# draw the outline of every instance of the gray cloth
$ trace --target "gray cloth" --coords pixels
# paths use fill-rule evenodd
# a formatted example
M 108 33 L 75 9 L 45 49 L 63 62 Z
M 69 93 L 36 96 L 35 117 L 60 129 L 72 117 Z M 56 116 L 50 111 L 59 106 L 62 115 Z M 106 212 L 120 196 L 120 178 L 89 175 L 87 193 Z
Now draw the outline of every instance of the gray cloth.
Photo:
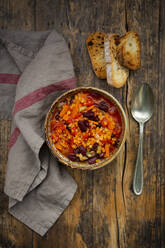
M 51 154 L 45 142 L 44 125 L 45 116 L 52 102 L 63 92 L 76 86 L 72 62 L 67 46 L 62 36 L 58 34 L 55 30 L 42 32 L 8 31 L 0 30 L 0 52 L 1 56 L 0 65 L 0 119 L 10 119 L 12 115 L 12 127 L 9 150 L 5 187 L 4 191 L 9 197 L 9 212 L 19 220 L 41 235 L 44 235 L 55 222 L 74 196 L 77 186 L 72 177 L 68 174 L 63 166 Z

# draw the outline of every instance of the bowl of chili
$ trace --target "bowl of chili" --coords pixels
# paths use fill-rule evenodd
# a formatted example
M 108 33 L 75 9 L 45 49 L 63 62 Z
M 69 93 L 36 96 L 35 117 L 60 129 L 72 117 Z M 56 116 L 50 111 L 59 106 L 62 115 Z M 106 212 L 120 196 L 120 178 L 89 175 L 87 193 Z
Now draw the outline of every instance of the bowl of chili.
M 66 92 L 56 99 L 51 106 L 47 114 L 45 122 L 45 135 L 47 144 L 54 156 L 58 158 L 60 162 L 73 168 L 84 169 L 96 169 L 105 166 L 114 160 L 120 151 L 124 143 L 125 143 L 127 127 L 127 119 L 124 110 L 118 100 L 106 91 L 92 87 L 79 87 Z

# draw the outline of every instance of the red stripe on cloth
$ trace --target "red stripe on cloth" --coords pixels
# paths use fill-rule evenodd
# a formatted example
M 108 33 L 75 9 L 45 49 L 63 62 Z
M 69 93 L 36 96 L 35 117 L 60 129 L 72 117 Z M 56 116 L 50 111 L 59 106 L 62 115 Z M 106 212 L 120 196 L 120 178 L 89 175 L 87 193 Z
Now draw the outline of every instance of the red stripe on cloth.
M 14 115 L 18 112 L 34 104 L 43 99 L 48 95 L 56 91 L 71 89 L 75 87 L 76 87 L 76 80 L 75 78 L 71 78 L 58 82 L 54 83 L 45 87 L 43 87 L 25 96 L 17 101 L 16 101 L 13 113 Z
M 10 150 L 14 144 L 15 144 L 18 137 L 20 133 L 20 130 L 17 128 L 15 128 L 12 133 L 10 138 L 9 147 L 9 152 Z
M 18 81 L 20 77 L 20 75 L 16 74 L 10 74 L 4 73 L 0 73 L 0 83 L 3 84 L 17 84 Z

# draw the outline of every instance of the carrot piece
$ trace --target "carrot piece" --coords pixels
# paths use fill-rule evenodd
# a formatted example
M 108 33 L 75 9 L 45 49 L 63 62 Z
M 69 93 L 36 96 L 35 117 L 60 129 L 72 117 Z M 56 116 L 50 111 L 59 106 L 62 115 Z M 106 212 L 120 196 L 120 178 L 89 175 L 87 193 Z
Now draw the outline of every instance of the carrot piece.
M 79 103 L 76 103 L 72 111 L 72 118 L 75 118 L 79 111 Z
M 58 143 L 55 145 L 57 149 L 62 151 L 63 147 L 62 149 L 62 146 Z
M 51 125 L 54 125 L 58 122 L 56 120 L 51 120 Z
M 105 115 L 108 121 L 108 129 L 113 130 L 115 127 L 115 122 L 113 117 L 108 115 L 106 112 Z
M 59 136 L 52 135 L 51 137 L 53 141 L 53 143 L 56 143 L 58 141 L 59 137 Z
M 60 116 L 61 118 L 66 114 L 69 109 L 69 106 L 65 104 L 65 106 L 64 104 L 61 112 L 60 111 Z
M 63 116 L 63 120 L 67 121 L 69 118 L 68 114 L 66 114 Z
M 110 146 L 107 142 L 105 145 L 105 157 L 109 157 L 110 153 L 109 150 Z
M 54 140 L 58 139 L 58 134 L 56 133 L 52 133 L 51 135 L 51 139 L 55 139 Z
M 90 105 L 87 109 L 88 111 L 94 108 L 95 106 L 93 104 L 91 107 Z
M 51 120 L 50 125 L 50 130 L 53 131 L 53 129 L 54 129 L 57 122 L 56 120 Z
M 115 122 L 113 121 L 111 122 L 109 122 L 108 125 L 108 129 L 113 130 L 115 127 Z
M 89 122 L 94 124 L 97 125 L 99 123 L 91 120 L 88 120 Z

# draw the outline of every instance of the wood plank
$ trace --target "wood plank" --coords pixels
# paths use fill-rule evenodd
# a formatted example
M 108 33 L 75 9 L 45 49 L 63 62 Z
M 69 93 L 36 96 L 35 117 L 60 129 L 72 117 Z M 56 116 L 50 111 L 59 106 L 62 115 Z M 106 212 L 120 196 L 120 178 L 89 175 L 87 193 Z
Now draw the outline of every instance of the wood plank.
M 159 147 L 158 153 L 159 155 L 157 159 L 157 164 L 159 165 L 158 169 L 159 169 L 158 173 L 157 180 L 159 183 L 157 186 L 157 192 L 159 189 L 159 199 L 161 208 L 160 209 L 158 221 L 159 222 L 160 234 L 160 245 L 161 247 L 165 247 L 165 234 L 164 236 L 165 230 L 165 186 L 164 188 L 165 182 L 165 167 L 164 169 L 165 161 L 165 154 L 164 150 L 165 144 L 165 118 L 164 97 L 165 99 L 164 92 L 164 87 L 165 77 L 164 73 L 165 57 L 165 22 L 164 24 L 165 16 L 165 6 L 164 1 L 161 0 L 160 3 L 159 10 L 160 8 L 159 25 L 159 82 L 158 80 L 160 92 L 159 90 L 159 92 L 157 104 L 159 109 L 159 113 L 157 121 L 158 123 L 158 130 L 159 130 L 157 134 L 159 136 L 159 140 L 157 144 Z
M 89 11 L 90 3 L 87 1 L 63 1 L 49 1 L 45 6 L 45 1 L 36 1 L 36 28 L 39 30 L 43 30 L 55 28 L 58 32 L 63 34 L 68 44 L 73 60 L 74 67 L 78 81 L 78 85 L 91 85 L 92 78 L 94 77 L 93 72 L 89 73 L 88 66 L 86 62 L 87 52 L 85 45 L 86 30 L 91 26 L 86 24 L 91 21 L 88 14 L 80 10 L 85 9 Z M 54 248 L 59 247 L 70 247 L 92 247 L 93 239 L 92 233 L 93 225 L 92 205 L 93 203 L 93 171 L 84 171 L 68 169 L 69 173 L 72 174 L 78 185 L 78 190 L 72 202 L 57 222 L 48 233 L 44 239 L 34 234 L 34 240 L 33 247 L 41 247 L 49 246 Z
M 132 178 L 137 155 L 139 131 L 137 123 L 132 118 L 129 112 L 129 126 L 130 130 L 127 145 L 127 159 L 124 179 L 125 191 L 126 206 L 127 226 L 126 230 L 128 247 L 163 247 L 160 245 L 161 241 L 160 227 L 161 219 L 161 203 L 160 205 L 161 197 L 160 192 L 161 188 L 160 173 L 164 173 L 164 169 L 158 161 L 160 155 L 159 151 L 163 148 L 159 145 L 160 137 L 157 130 L 162 130 L 163 127 L 158 126 L 158 120 L 162 114 L 162 110 L 158 104 L 158 100 L 163 89 L 159 82 L 159 56 L 158 58 L 159 50 L 159 1 L 137 1 L 135 2 L 127 0 L 126 11 L 128 30 L 133 30 L 139 33 L 141 41 L 141 68 L 136 72 L 131 72 L 128 87 L 127 104 L 127 108 L 130 109 L 130 104 L 133 93 L 140 84 L 146 82 L 150 84 L 153 89 L 156 103 L 154 116 L 152 118 L 145 126 L 144 145 L 144 190 L 142 195 L 138 197 L 133 195 L 130 189 L 132 186 Z
M 35 14 L 34 16 L 35 10 L 35 1 L 31 1 L 25 0 L 21 1 L 17 0 L 0 0 L 0 24 L 2 29 L 11 29 L 30 30 L 34 30 L 35 22 Z
M 83 171 L 67 169 L 78 183 L 78 190 L 72 202 L 46 236 L 42 238 L 31 231 L 25 226 L 7 214 L 7 198 L 3 193 L 3 188 L 7 158 L 7 147 L 10 129 L 10 122 L 0 121 L 0 199 L 1 203 L 0 210 L 0 248 L 15 247 L 26 247 L 41 248 L 46 246 L 51 248 L 76 247 L 86 248 L 111 247 L 133 247 L 156 248 L 165 246 L 164 234 L 165 230 L 165 196 L 164 177 L 165 173 L 164 134 L 165 127 L 164 114 L 164 97 L 165 33 L 164 28 L 165 4 L 163 0 L 157 1 L 148 0 L 144 1 L 133 1 L 129 0 L 121 1 L 87 1 L 65 0 L 47 1 L 40 0 L 32 1 L 24 0 L 20 1 L 0 0 L 0 28 L 35 30 L 43 30 L 55 28 L 59 32 L 63 34 L 69 46 L 73 60 L 74 67 L 78 81 L 78 85 L 83 86 L 92 85 L 106 90 L 113 94 L 123 105 L 129 120 L 129 126 L 127 142 L 117 159 L 110 165 L 95 171 Z M 127 85 L 121 89 L 116 89 L 108 86 L 105 80 L 99 80 L 94 74 L 85 44 L 85 39 L 90 32 L 99 31 L 124 33 L 127 29 L 139 32 L 142 45 L 142 62 L 140 70 L 131 73 Z M 150 83 L 154 91 L 156 104 L 153 118 L 146 124 L 144 142 L 144 190 L 142 195 L 138 197 L 132 193 L 132 181 L 138 146 L 138 125 L 132 118 L 130 112 L 130 106 L 133 93 L 139 84 L 144 82 Z
M 8 214 L 8 198 L 3 192 L 5 176 L 6 167 L 8 151 L 8 145 L 10 134 L 11 121 L 0 121 L 0 181 L 0 203 L 1 201 L 0 208 L 0 248 L 4 248 L 15 247 L 20 248 L 24 247 L 25 248 L 32 247 L 32 231 L 24 225 Z M 13 0 L 15 1 L 7 0 L 0 0 L 0 27 L 3 29 L 17 29 L 30 30 L 34 29 L 34 7 L 32 2 L 24 0 L 25 1 Z
M 120 247 L 126 247 L 125 226 L 126 226 L 125 205 L 125 201 L 123 191 L 122 181 L 124 170 L 125 152 L 125 148 L 124 146 L 118 157 L 115 161 L 106 167 L 98 170 L 94 174 L 94 182 L 93 205 L 93 211 L 94 247 L 98 247 L 101 245 L 108 248 L 113 247 L 115 248 Z M 103 24 L 101 30 L 107 33 L 116 33 L 121 35 L 125 33 L 125 1 L 107 1 L 102 7 L 102 1 L 98 6 L 99 11 L 97 21 L 102 20 Z M 126 95 L 127 87 L 126 85 L 120 89 L 113 88 L 115 87 L 108 86 L 106 80 L 100 80 L 95 77 L 95 86 L 103 89 L 109 92 L 119 100 L 125 108 Z
M 112 243 L 116 248 L 118 244 L 118 235 L 123 240 L 124 233 L 123 228 L 123 223 L 119 234 L 118 231 L 120 220 L 124 220 L 125 216 L 121 217 L 124 212 L 122 191 L 120 189 L 122 175 L 123 165 L 122 161 L 125 156 L 124 149 L 119 158 L 112 164 L 120 166 L 117 170 L 114 166 L 104 168 L 94 172 L 89 172 L 73 171 L 69 170 L 78 183 L 79 189 L 72 203 L 52 229 L 52 234 L 48 233 L 47 237 L 44 240 L 39 237 L 34 235 L 34 247 L 42 247 L 53 244 L 53 247 L 64 247 L 65 242 L 72 247 L 96 247 L 101 245 L 109 248 Z M 115 32 L 121 33 L 125 31 L 125 5 L 119 1 L 114 2 L 104 1 L 105 4 L 86 1 L 79 2 L 75 1 L 63 1 L 49 2 L 45 7 L 45 1 L 38 1 L 36 5 L 36 27 L 40 30 L 44 30 L 48 28 L 56 28 L 56 30 L 64 35 L 69 45 L 78 82 L 80 86 L 87 85 L 95 85 L 96 87 L 103 88 L 113 93 L 118 99 L 123 100 L 124 89 L 118 90 L 108 87 L 105 80 L 99 80 L 94 74 L 85 44 L 86 38 L 90 32 L 98 31 Z M 117 207 L 120 218 L 119 223 L 117 223 L 116 216 Z M 113 178 L 118 171 L 120 176 L 116 179 Z M 116 197 L 116 193 L 121 195 L 121 199 Z M 62 239 L 60 239 L 59 233 L 63 233 Z M 116 15 L 119 8 L 121 13 Z M 100 230 L 102 230 L 101 237 L 100 237 Z M 118 26 L 119 20 L 121 24 Z M 105 200 L 102 199 L 104 195 Z M 104 224 L 106 224 L 104 229 Z
M 159 244 L 158 240 L 160 236 L 159 231 L 159 214 L 155 215 L 155 211 L 159 212 L 160 197 L 155 195 L 155 182 L 157 182 L 157 190 L 159 190 L 158 176 L 155 165 L 155 161 L 156 147 L 152 156 L 148 153 L 153 149 L 152 145 L 152 141 L 157 142 L 156 133 L 152 132 L 156 124 L 156 117 L 153 118 L 153 122 L 147 124 L 145 139 L 146 146 L 144 151 L 145 155 L 144 159 L 145 171 L 145 187 L 143 195 L 138 198 L 134 196 L 131 190 L 132 180 L 136 155 L 136 151 L 132 153 L 132 147 L 137 147 L 138 143 L 138 129 L 137 125 L 131 118 L 129 110 L 132 94 L 137 85 L 136 81 L 144 82 L 147 80 L 156 88 L 151 79 L 158 80 L 158 62 L 157 58 L 152 64 L 150 57 L 155 58 L 158 51 L 156 46 L 158 33 L 159 9 L 159 2 L 154 4 L 150 1 L 143 3 L 139 2 L 135 3 L 128 1 L 126 6 L 120 1 L 112 4 L 108 1 L 104 1 L 104 5 L 97 3 L 97 6 L 90 2 L 78 3 L 74 1 L 70 1 L 66 11 L 66 2 L 62 1 L 59 3 L 49 2 L 45 9 L 45 5 L 41 4 L 37 6 L 37 13 L 43 12 L 42 18 L 37 14 L 37 28 L 44 29 L 48 27 L 55 28 L 64 35 L 69 43 L 77 77 L 79 81 L 79 85 L 95 85 L 111 92 L 124 104 L 129 120 L 129 133 L 127 143 L 127 157 L 124 148 L 117 160 L 113 163 L 111 167 L 107 167 L 94 172 L 92 177 L 93 183 L 93 231 L 87 232 L 77 236 L 77 219 L 74 211 L 69 207 L 62 218 L 70 211 L 70 218 L 64 221 L 59 228 L 64 235 L 64 240 L 67 241 L 66 234 L 64 228 L 66 224 L 68 229 L 70 225 L 69 220 L 72 219 L 72 228 L 69 242 L 73 245 L 79 244 L 83 241 L 83 247 L 95 247 L 105 244 L 105 247 L 110 247 L 113 243 L 113 247 L 138 247 L 135 243 L 147 245 L 145 240 L 148 235 L 153 232 L 152 244 L 147 240 L 150 246 Z M 95 77 L 91 65 L 85 46 L 85 39 L 89 33 L 97 30 L 101 31 L 122 33 L 125 31 L 125 27 L 136 31 L 140 34 L 142 42 L 142 68 L 137 72 L 131 74 L 128 86 L 120 90 L 108 87 L 105 81 L 101 81 Z M 81 224 L 86 198 L 78 200 L 80 196 L 79 194 L 74 200 L 77 212 L 82 214 L 79 220 Z M 81 172 L 74 171 L 73 176 L 79 181 Z M 152 161 L 151 169 L 148 173 L 146 166 L 148 160 Z M 87 213 L 86 222 L 92 227 L 90 219 L 91 213 Z M 78 16 L 80 9 L 86 10 Z M 152 36 L 153 44 L 150 44 L 150 36 Z M 88 180 L 82 171 L 83 179 Z M 60 20 L 61 12 L 65 13 L 62 17 Z M 125 168 L 122 161 L 126 161 Z M 51 10 L 53 10 L 54 15 L 51 15 Z M 150 17 L 150 23 L 146 18 Z M 80 207 L 83 211 L 77 211 Z M 90 241 L 89 236 L 94 238 Z M 158 202 L 156 208 L 153 206 Z M 41 244 L 38 238 L 38 240 L 39 243 L 38 248 Z M 83 192 L 82 187 L 79 191 Z M 58 244 L 64 245 L 58 241 Z M 117 15 L 119 9 L 120 14 Z M 153 6 L 154 11 L 151 10 Z

